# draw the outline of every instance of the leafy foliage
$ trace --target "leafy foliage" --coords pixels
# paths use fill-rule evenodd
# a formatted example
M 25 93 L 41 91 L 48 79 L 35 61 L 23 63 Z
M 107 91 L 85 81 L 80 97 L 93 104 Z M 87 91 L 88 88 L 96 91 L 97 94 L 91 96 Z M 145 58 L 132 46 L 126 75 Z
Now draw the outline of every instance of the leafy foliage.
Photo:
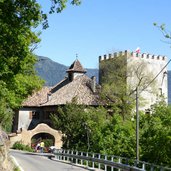
M 129 116 L 133 106 L 132 105 L 132 100 L 128 94 L 127 89 L 127 71 L 126 60 L 125 56 L 120 56 L 118 57 L 103 61 L 100 62 L 100 76 L 101 74 L 100 82 L 102 86 L 102 91 L 101 96 L 104 101 L 110 106 L 113 106 L 114 110 L 119 110 L 123 118 L 123 119 L 128 116 Z
M 118 114 L 114 114 L 112 117 L 105 108 L 101 107 L 93 107 L 79 106 L 73 103 L 72 103 L 58 109 L 58 115 L 54 115 L 50 118 L 53 122 L 56 129 L 61 130 L 64 135 L 63 138 L 63 148 L 73 149 L 85 151 L 89 151 L 106 154 L 113 154 L 128 157 L 134 156 L 134 147 L 135 143 L 134 128 L 130 121 L 123 121 L 121 116 Z
M 64 135 L 63 138 L 64 148 L 67 148 L 80 150 L 90 150 L 92 142 L 90 138 L 90 137 L 96 129 L 98 124 L 101 125 L 104 119 L 105 115 L 102 114 L 104 110 L 99 110 L 99 114 L 97 116 L 93 110 L 97 110 L 93 108 L 87 108 L 86 110 L 85 106 L 79 105 L 79 106 L 73 103 L 72 103 L 58 109 L 58 115 L 53 115 L 51 119 L 52 119 L 55 128 L 59 130 L 61 130 Z
M 55 12 L 59 13 L 60 12 L 65 8 L 66 8 L 66 3 L 67 5 L 68 0 L 52 0 L 51 3 L 52 1 L 51 10 L 50 8 L 50 13 L 54 13 Z M 69 2 L 73 5 L 80 5 L 81 4 L 81 0 L 72 0 Z
M 152 113 L 148 115 L 142 115 L 141 123 L 141 137 L 140 141 L 141 145 L 142 160 L 143 160 L 157 164 L 163 165 L 167 165 L 171 167 L 171 155 L 170 151 L 171 147 L 171 107 L 167 106 L 163 103 L 158 103 L 160 104 L 155 105 L 152 110 Z
M 153 25 L 159 29 L 163 35 L 166 40 L 170 39 L 169 40 L 171 39 L 171 35 L 170 30 L 169 32 L 166 28 L 166 25 L 164 24 L 158 25 L 157 23 L 153 23 Z M 170 45 L 170 42 L 166 42 L 169 43 Z
M 103 130 L 102 135 L 103 133 L 103 139 L 101 143 L 101 146 L 102 148 L 100 152 L 104 154 L 112 154 L 125 157 L 134 158 L 135 154 L 135 130 L 132 121 L 127 120 L 123 121 L 122 117 L 118 114 L 114 114 L 114 115 Z
M 112 106 L 114 112 L 118 111 L 122 115 L 123 119 L 128 118 L 130 117 L 134 107 L 135 103 L 136 96 L 135 93 L 138 87 L 139 96 L 140 101 L 141 99 L 141 105 L 144 106 L 145 102 L 145 100 L 141 92 L 147 91 L 151 94 L 156 94 L 156 81 L 151 81 L 151 76 L 153 79 L 153 75 L 152 71 L 148 70 L 147 63 L 141 60 L 135 60 L 126 56 L 127 55 L 119 55 L 119 56 L 105 60 L 100 61 L 100 82 L 102 86 L 102 89 L 101 96 L 103 100 L 108 106 Z
M 17 0 L 13 1 L 9 0 L 2 0 L 0 3 L 0 57 L 0 85 L 1 89 L 0 92 L 1 96 L 0 97 L 1 107 L 0 116 L 2 119 L 2 125 L 10 125 L 13 117 L 12 115 L 12 110 L 17 109 L 25 98 L 35 90 L 40 88 L 43 82 L 36 74 L 34 69 L 34 65 L 36 61 L 36 58 L 32 52 L 36 43 L 40 41 L 38 37 L 39 34 L 32 31 L 32 27 L 37 27 L 41 23 L 42 19 L 39 3 L 38 5 L 35 1 L 28 0 L 26 1 Z
M 12 149 L 16 149 L 26 151 L 33 152 L 34 151 L 30 146 L 22 144 L 22 142 L 18 142 L 20 141 L 17 142 L 16 141 L 12 147 Z
M 117 113 L 112 114 L 106 109 L 102 107 L 90 107 L 77 105 L 73 103 L 62 107 L 58 108 L 58 114 L 51 117 L 51 118 L 56 129 L 61 130 L 64 136 L 63 139 L 63 148 L 65 148 L 83 151 L 87 151 L 105 154 L 109 154 L 121 156 L 131 158 L 135 158 L 136 154 L 136 137 L 135 124 L 134 120 L 127 119 L 123 120 L 121 115 Z M 140 160 L 150 162 L 159 165 L 169 166 L 170 168 L 171 158 L 170 152 L 171 146 L 171 108 L 162 103 L 160 103 L 153 106 L 152 113 L 148 114 L 141 113 L 140 122 Z

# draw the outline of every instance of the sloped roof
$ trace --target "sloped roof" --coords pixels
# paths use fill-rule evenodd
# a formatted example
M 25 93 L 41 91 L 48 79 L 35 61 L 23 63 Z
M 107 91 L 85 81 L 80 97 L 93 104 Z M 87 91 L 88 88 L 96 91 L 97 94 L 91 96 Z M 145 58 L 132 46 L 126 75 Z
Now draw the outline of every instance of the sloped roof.
M 51 98 L 47 103 L 43 104 L 43 106 L 56 105 L 66 104 L 67 102 L 71 102 L 73 98 L 76 98 L 78 104 L 91 105 L 98 105 L 98 99 L 99 99 L 97 94 L 93 93 L 92 89 L 91 88 L 92 81 L 89 77 L 85 75 L 80 75 L 82 76 L 78 76 L 71 82 L 70 82 L 56 91 L 51 94 Z
M 71 65 L 67 71 L 68 72 L 77 72 L 86 73 L 86 71 L 82 66 L 78 59 L 76 59 Z
M 62 105 L 68 103 L 66 102 L 71 102 L 73 98 L 76 98 L 78 104 L 91 105 L 98 105 L 99 103 L 99 95 L 98 97 L 97 93 L 93 93 L 92 88 L 91 90 L 92 79 L 87 76 L 84 74 L 82 75 L 78 75 L 72 82 L 67 79 L 69 78 L 66 78 L 60 82 L 52 88 L 45 87 L 41 90 L 38 92 L 33 94 L 33 96 L 29 97 L 23 104 L 23 106 L 40 106 L 47 106 Z M 49 101 L 47 97 L 49 93 L 50 95 L 51 93 L 50 99 L 49 97 Z
M 23 103 L 22 106 L 29 106 L 27 107 L 36 106 L 41 106 L 41 104 L 43 104 L 47 102 L 47 94 L 50 92 L 51 88 L 47 87 L 43 87 L 40 91 L 33 93 L 33 95 L 28 97 Z

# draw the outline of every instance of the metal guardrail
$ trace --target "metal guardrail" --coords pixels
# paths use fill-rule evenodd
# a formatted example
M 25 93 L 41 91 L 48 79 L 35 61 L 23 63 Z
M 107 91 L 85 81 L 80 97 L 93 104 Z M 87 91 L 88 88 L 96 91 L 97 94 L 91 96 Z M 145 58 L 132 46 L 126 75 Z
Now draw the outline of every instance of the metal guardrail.
M 94 153 L 82 152 L 69 150 L 57 149 L 54 152 L 54 154 L 57 160 L 60 160 L 72 163 L 76 163 L 74 164 L 85 166 L 89 168 L 102 170 L 107 171 L 116 171 L 114 170 L 123 171 L 171 171 L 171 168 L 164 167 L 156 165 L 141 161 L 138 161 L 131 159 L 121 157 L 112 155 L 105 155 Z

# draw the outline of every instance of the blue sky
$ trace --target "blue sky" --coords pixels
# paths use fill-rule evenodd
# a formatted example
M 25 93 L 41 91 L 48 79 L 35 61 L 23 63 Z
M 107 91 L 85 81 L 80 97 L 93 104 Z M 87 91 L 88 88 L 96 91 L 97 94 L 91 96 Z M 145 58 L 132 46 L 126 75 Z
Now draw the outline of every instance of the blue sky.
M 152 26 L 154 22 L 161 24 L 165 23 L 167 28 L 171 30 L 171 0 L 98 0 L 83 0 L 81 5 L 77 7 L 68 4 L 67 8 L 60 14 L 54 14 L 49 16 L 49 23 L 50 27 L 46 30 L 43 30 L 41 36 L 40 36 L 42 40 L 35 52 L 38 55 L 45 56 L 59 63 L 69 66 L 76 58 L 76 54 L 78 54 L 78 58 L 85 68 L 98 68 L 98 56 L 106 54 L 126 50 L 135 51 L 136 47 L 140 47 L 142 53 L 148 53 L 156 55 L 166 55 L 171 60 L 171 44 L 163 42 L 164 38 L 160 31 L 156 27 Z M 50 0 L 38 0 L 46 12 L 49 8 L 49 4 Z M 168 68 L 171 70 L 171 63 Z

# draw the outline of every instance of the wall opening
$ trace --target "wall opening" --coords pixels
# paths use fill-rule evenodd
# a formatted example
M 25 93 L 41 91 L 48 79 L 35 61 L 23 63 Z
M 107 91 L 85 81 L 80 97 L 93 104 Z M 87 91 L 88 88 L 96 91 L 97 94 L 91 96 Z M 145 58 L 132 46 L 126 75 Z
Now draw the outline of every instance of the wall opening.
M 48 152 L 48 150 L 50 146 L 54 146 L 55 142 L 55 137 L 52 135 L 48 133 L 37 133 L 39 134 L 35 134 L 31 139 L 31 147 L 33 148 L 37 147 L 35 146 L 42 141 L 45 143 L 45 152 Z

